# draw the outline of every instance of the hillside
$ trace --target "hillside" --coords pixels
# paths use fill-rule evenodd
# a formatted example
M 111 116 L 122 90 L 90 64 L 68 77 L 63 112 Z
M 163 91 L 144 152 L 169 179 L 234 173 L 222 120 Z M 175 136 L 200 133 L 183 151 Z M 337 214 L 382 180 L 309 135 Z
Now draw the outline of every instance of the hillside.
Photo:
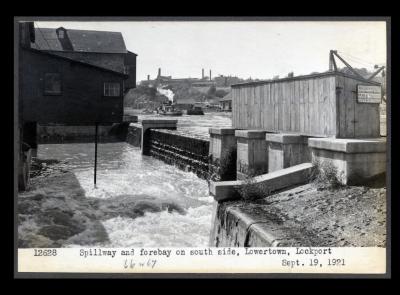
M 157 85 L 157 88 L 152 86 L 142 85 L 137 86 L 135 89 L 131 89 L 125 96 L 124 101 L 124 106 L 136 109 L 145 109 L 154 110 L 164 102 L 168 102 L 168 97 L 160 92 L 166 93 L 165 89 L 172 91 L 173 101 L 178 104 L 193 104 L 196 102 L 207 102 L 211 104 L 218 104 L 220 98 L 224 97 L 229 92 L 229 88 L 225 87 L 217 87 L 213 86 L 209 87 L 193 87 L 190 82 L 183 81 L 180 83 L 176 83 Z
M 124 100 L 124 106 L 133 108 L 142 109 L 154 109 L 161 104 L 168 101 L 168 97 L 158 92 L 156 88 L 152 87 L 143 86 L 139 85 L 137 88 L 129 90 L 125 95 Z

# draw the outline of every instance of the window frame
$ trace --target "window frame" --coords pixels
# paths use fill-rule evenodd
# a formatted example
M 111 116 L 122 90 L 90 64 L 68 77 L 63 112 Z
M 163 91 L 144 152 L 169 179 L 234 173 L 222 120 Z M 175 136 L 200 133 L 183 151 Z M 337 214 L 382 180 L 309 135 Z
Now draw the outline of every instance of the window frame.
M 62 77 L 61 73 L 55 72 L 45 72 L 43 76 L 43 95 L 46 96 L 62 96 L 63 94 L 63 86 Z M 46 90 L 46 75 L 50 75 L 48 74 L 54 75 L 58 75 L 60 84 L 60 88 L 59 92 L 48 92 L 48 90 Z
M 114 98 L 121 97 L 121 89 L 122 91 L 121 82 L 119 81 L 103 81 L 102 94 L 103 98 L 104 97 Z M 117 84 L 118 86 L 118 95 L 106 95 L 106 84 Z
M 65 37 L 65 31 L 61 29 L 57 32 L 57 37 L 60 39 L 64 39 Z

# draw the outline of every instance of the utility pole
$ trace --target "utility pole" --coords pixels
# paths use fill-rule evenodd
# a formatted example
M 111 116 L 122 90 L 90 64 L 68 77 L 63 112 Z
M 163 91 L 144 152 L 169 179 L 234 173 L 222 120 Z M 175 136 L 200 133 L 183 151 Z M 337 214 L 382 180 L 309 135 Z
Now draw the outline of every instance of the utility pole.
M 330 53 L 332 58 L 331 58 L 333 66 L 336 68 L 336 65 L 334 57 L 335 56 L 341 60 L 347 67 L 354 75 L 363 80 L 367 80 L 355 70 L 354 70 L 352 66 L 345 61 L 337 52 L 336 50 L 331 50 Z
M 97 153 L 98 137 L 98 122 L 96 122 L 95 125 L 95 151 L 94 168 L 94 186 L 96 189 L 96 185 L 97 169 Z

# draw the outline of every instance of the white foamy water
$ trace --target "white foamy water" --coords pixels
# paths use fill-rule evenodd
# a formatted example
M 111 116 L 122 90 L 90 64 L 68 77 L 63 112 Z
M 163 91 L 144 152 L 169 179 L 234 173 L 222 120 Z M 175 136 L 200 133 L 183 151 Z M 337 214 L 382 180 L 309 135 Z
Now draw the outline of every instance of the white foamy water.
M 141 246 L 145 247 L 158 246 L 207 246 L 211 227 L 211 221 L 213 198 L 209 196 L 207 181 L 198 178 L 195 174 L 186 172 L 148 156 L 142 156 L 139 149 L 133 147 L 126 143 L 113 143 L 99 144 L 98 151 L 97 187 L 94 189 L 93 178 L 94 174 L 93 167 L 94 148 L 93 144 L 74 144 L 56 144 L 40 145 L 38 153 L 39 158 L 67 160 L 69 168 L 74 172 L 87 198 L 111 199 L 126 198 L 126 197 L 141 200 L 149 200 L 157 204 L 164 202 L 170 203 L 184 209 L 185 213 L 181 214 L 175 211 L 145 212 L 143 216 L 134 218 L 118 217 L 101 221 L 109 237 L 110 242 L 101 246 L 118 247 L 132 247 Z
M 204 115 L 191 115 L 173 116 L 169 116 L 168 119 L 178 119 L 178 129 L 182 130 L 186 130 L 193 133 L 208 136 L 210 127 L 217 128 L 229 128 L 232 126 L 231 119 L 232 113 L 218 112 L 212 112 L 208 113 L 206 111 Z M 165 117 L 161 115 L 149 114 L 137 114 L 131 113 L 137 115 L 139 120 L 144 119 L 165 119 Z
M 126 143 L 99 143 L 98 148 L 97 189 L 93 186 L 94 166 L 94 143 L 73 143 L 69 144 L 52 144 L 38 145 L 38 157 L 42 159 L 55 159 L 68 161 L 68 167 L 76 176 L 87 198 L 91 198 L 115 200 L 145 200 L 150 203 L 159 204 L 163 203 L 172 204 L 184 210 L 182 212 L 163 210 L 156 212 L 145 211 L 143 216 L 132 218 L 120 216 L 101 221 L 109 237 L 109 243 L 101 245 L 84 245 L 90 247 L 94 246 L 117 247 L 150 247 L 185 246 L 189 247 L 208 246 L 214 202 L 213 198 L 209 196 L 207 181 L 198 178 L 195 174 L 186 172 L 148 156 L 142 156 L 140 150 Z M 226 114 L 207 114 L 203 116 L 184 116 L 177 118 L 179 129 L 187 129 L 193 132 L 208 134 L 208 127 L 230 127 L 230 117 Z
M 133 219 L 119 217 L 107 220 L 103 224 L 114 247 L 180 247 L 207 246 L 208 244 L 211 225 L 211 205 L 207 204 L 194 208 L 189 208 L 186 214 L 180 214 L 175 212 L 171 213 L 164 211 L 156 213 L 147 212 L 144 216 Z

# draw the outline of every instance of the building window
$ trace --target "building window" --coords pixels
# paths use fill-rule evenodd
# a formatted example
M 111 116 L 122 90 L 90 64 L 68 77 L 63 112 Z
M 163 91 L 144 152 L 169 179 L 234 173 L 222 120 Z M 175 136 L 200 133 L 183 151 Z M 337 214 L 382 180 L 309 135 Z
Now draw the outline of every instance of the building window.
M 47 95 L 61 95 L 61 75 L 58 73 L 45 73 L 44 78 L 44 94 Z
M 124 65 L 124 72 L 125 74 L 129 74 L 130 70 L 130 68 L 127 64 L 125 67 Z
M 58 33 L 58 37 L 61 39 L 65 38 L 64 37 L 64 31 L 63 30 L 59 30 Z
M 116 82 L 105 82 L 104 85 L 104 96 L 117 97 L 121 96 L 120 95 L 120 83 Z

